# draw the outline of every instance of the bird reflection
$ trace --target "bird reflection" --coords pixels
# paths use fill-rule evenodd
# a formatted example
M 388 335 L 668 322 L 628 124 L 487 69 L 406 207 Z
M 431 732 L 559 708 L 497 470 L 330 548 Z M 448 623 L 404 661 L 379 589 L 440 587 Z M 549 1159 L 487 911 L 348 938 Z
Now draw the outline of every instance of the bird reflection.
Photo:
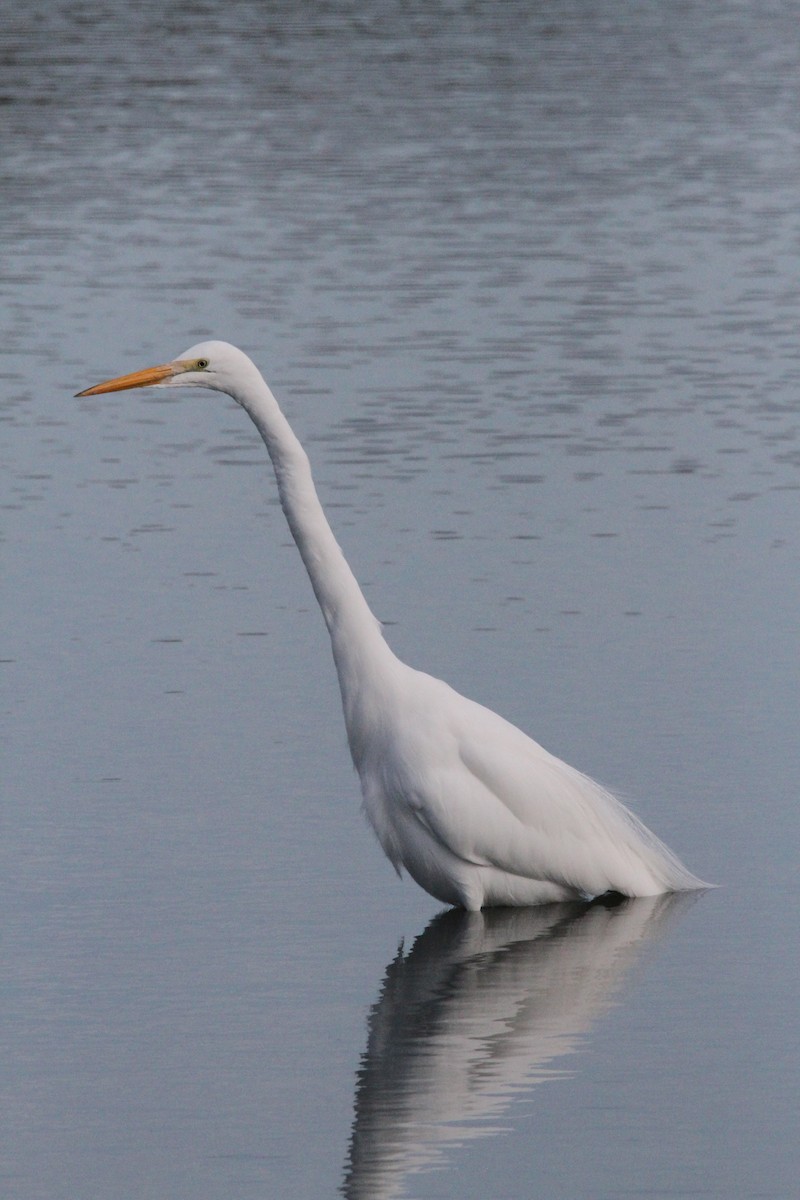
M 403 1195 L 410 1175 L 446 1163 L 449 1152 L 468 1140 L 499 1132 L 497 1121 L 514 1098 L 540 1083 L 571 1073 L 553 1062 L 577 1050 L 595 1018 L 611 1005 L 635 956 L 697 895 L 676 894 L 610 903 L 568 904 L 467 913 L 453 909 L 434 918 L 406 955 L 401 948 L 387 970 L 383 986 L 369 1017 L 367 1045 L 358 1074 L 353 1131 L 341 1194 L 348 1200 L 382 1200 Z

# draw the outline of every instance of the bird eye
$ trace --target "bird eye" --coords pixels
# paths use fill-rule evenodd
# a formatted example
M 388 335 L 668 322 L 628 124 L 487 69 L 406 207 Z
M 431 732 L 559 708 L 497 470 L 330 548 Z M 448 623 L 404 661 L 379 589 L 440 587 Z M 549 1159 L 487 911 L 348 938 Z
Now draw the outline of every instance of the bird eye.
M 206 369 L 209 365 L 209 360 L 202 358 L 196 361 L 195 366 L 198 370 L 202 370 Z

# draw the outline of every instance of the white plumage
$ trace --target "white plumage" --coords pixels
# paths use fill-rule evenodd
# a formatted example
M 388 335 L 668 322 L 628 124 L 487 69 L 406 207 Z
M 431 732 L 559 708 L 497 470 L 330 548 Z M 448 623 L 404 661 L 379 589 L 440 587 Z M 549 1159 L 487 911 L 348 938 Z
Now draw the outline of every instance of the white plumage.
M 209 341 L 192 347 L 172 362 L 111 380 L 79 394 L 86 395 L 145 386 L 199 386 L 228 393 L 247 411 L 264 440 L 274 468 L 283 510 L 304 562 L 329 631 L 339 681 L 350 750 L 361 784 L 366 813 L 386 854 L 399 872 L 404 868 L 428 892 L 443 902 L 475 911 L 486 905 L 525 905 L 615 892 L 634 897 L 704 887 L 656 836 L 607 790 L 555 757 L 497 714 L 458 694 L 446 684 L 401 662 L 390 650 L 333 535 L 316 493 L 307 456 L 257 368 L 243 352 L 225 342 Z

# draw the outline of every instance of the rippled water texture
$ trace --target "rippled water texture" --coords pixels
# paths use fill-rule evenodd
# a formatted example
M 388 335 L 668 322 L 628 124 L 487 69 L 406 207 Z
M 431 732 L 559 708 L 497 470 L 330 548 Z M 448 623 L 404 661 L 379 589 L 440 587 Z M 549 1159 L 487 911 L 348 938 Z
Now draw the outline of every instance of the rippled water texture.
M 12 1200 L 521 1197 L 791 1198 L 797 1181 L 797 707 L 800 117 L 796 89 L 797 9 L 788 3 L 255 3 L 31 3 L 6 17 L 0 55 L 2 594 L 3 839 L 2 1194 Z M 244 415 L 222 396 L 150 392 L 71 398 L 97 380 L 173 357 L 205 335 L 235 341 L 259 362 L 311 456 L 322 500 L 396 652 L 508 716 L 555 752 L 635 799 L 638 813 L 702 876 L 724 886 L 689 902 L 462 916 L 395 878 L 360 818 L 325 632 L 278 506 L 263 449 Z

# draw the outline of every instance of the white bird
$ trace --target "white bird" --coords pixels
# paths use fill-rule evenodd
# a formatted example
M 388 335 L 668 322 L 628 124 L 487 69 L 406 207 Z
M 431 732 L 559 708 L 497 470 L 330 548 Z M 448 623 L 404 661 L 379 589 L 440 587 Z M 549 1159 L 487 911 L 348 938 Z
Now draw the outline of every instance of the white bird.
M 381 845 L 399 875 L 404 867 L 422 888 L 442 902 L 474 911 L 490 905 L 528 905 L 615 893 L 635 897 L 705 887 L 645 825 L 603 787 L 554 756 L 500 716 L 454 691 L 445 682 L 403 664 L 391 651 L 330 528 L 316 492 L 307 455 L 255 364 L 240 349 L 218 340 L 196 344 L 173 361 L 104 382 L 79 393 L 81 397 L 139 387 L 203 387 L 229 394 L 247 413 L 262 436 L 275 471 L 281 505 L 307 571 L 330 636 L 352 760 L 360 779 L 365 811 Z

